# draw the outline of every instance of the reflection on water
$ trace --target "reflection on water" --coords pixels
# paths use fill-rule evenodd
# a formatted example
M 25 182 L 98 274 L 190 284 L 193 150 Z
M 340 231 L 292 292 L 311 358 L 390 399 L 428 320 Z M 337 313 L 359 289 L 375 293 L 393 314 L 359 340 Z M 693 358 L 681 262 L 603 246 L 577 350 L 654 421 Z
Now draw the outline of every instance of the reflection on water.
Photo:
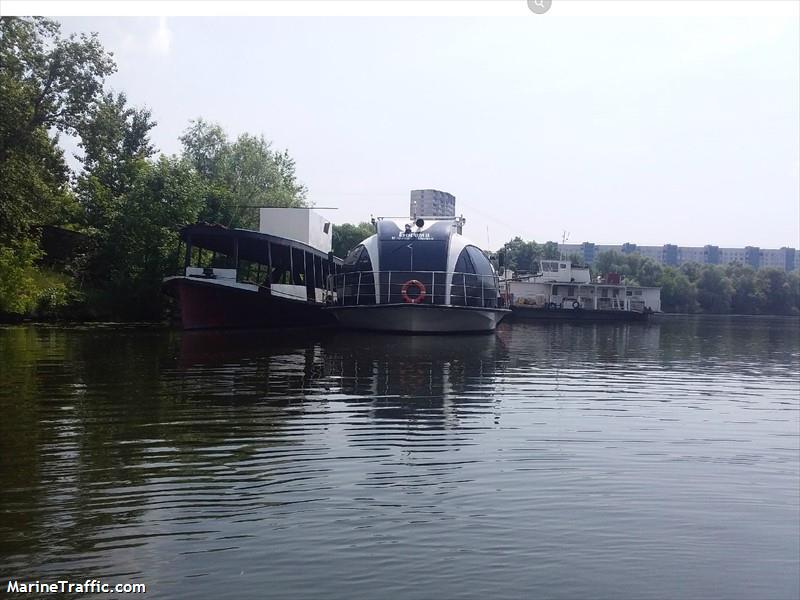
M 796 598 L 800 592 L 799 323 L 783 319 L 674 319 L 648 324 L 504 324 L 491 336 L 391 336 L 343 332 L 170 332 L 157 329 L 20 327 L 0 329 L 0 473 L 0 559 L 4 577 L 39 580 L 100 578 L 148 583 L 148 597 L 262 597 L 266 591 L 282 598 L 460 597 L 643 598 Z

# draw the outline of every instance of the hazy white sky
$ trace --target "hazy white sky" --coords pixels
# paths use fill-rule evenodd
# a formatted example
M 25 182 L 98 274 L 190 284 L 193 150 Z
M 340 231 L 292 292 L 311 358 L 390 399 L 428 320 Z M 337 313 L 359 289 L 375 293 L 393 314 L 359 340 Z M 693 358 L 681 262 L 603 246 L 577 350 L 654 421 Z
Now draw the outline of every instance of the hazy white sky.
M 368 220 L 370 215 L 407 215 L 409 190 L 428 187 L 452 192 L 468 223 L 465 232 L 482 246 L 497 247 L 515 235 L 539 241 L 558 240 L 565 229 L 572 242 L 741 246 L 800 247 L 800 26 L 797 19 L 773 17 L 727 18 L 539 18 L 523 18 L 196 18 L 63 18 L 64 31 L 98 31 L 105 46 L 113 51 L 120 71 L 109 82 L 134 104 L 150 106 L 158 123 L 152 138 L 164 153 L 179 151 L 179 135 L 196 116 L 218 122 L 233 136 L 243 132 L 262 134 L 296 158 L 298 174 L 317 206 L 336 206 L 340 210 L 326 214 L 335 222 Z

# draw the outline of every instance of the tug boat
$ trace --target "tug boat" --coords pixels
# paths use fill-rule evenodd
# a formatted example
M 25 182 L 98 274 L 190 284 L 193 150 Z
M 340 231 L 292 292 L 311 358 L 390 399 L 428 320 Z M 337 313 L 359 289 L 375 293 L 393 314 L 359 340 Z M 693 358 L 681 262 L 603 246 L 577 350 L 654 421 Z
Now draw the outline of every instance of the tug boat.
M 460 217 L 417 218 L 406 219 L 381 218 L 374 220 L 375 233 L 350 251 L 344 260 L 340 272 L 329 276 L 328 283 L 330 305 L 325 310 L 333 314 L 342 326 L 357 329 L 412 333 L 491 332 L 510 311 L 500 306 L 499 281 L 493 266 L 482 250 L 462 235 L 464 219 Z
M 339 272 L 342 262 L 331 253 L 332 225 L 314 210 L 303 208 L 260 208 L 259 231 L 236 229 L 204 223 L 187 226 L 179 234 L 185 249 L 184 269 L 181 274 L 163 279 L 163 290 L 177 300 L 183 329 L 284 327 L 335 325 L 335 317 L 322 309 L 325 305 L 325 283 L 328 277 Z

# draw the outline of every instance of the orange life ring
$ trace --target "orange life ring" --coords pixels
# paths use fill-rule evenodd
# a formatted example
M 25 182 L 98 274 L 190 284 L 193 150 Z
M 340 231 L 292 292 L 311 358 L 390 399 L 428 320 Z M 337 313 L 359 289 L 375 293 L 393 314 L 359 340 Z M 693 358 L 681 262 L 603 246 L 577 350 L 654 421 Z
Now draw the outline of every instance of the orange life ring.
M 402 285 L 401 292 L 402 297 L 405 303 L 417 304 L 422 302 L 426 296 L 426 289 L 423 283 L 417 280 L 409 280 Z M 416 296 L 412 297 L 408 295 L 408 289 L 412 286 L 417 288 L 419 292 Z

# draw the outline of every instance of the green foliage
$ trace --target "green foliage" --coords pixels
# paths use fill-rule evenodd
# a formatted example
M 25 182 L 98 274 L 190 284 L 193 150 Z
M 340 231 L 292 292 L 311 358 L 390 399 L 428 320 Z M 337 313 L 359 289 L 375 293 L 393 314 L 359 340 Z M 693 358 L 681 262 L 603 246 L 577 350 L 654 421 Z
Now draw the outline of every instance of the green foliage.
M 795 285 L 785 272 L 775 269 L 761 269 L 756 276 L 757 286 L 763 298 L 763 311 L 770 314 L 797 314 L 800 307 L 797 303 L 798 296 L 797 287 L 797 278 L 793 279 Z
M 571 253 L 567 258 L 571 263 L 573 265 L 582 265 L 584 261 L 583 260 L 582 256 L 576 253 Z
M 35 284 L 35 262 L 41 255 L 35 240 L 24 239 L 14 247 L 8 246 L 0 247 L 0 313 L 17 314 L 26 314 L 33 311 L 36 305 L 38 297 L 38 290 Z
M 516 272 L 537 272 L 539 269 L 539 262 L 543 257 L 542 247 L 534 241 L 527 242 L 519 237 L 515 237 L 504 245 L 500 252 L 504 254 L 504 267 Z
M 661 277 L 657 284 L 661 287 L 661 294 L 662 308 L 665 312 L 694 313 L 697 309 L 697 292 L 693 283 L 679 270 L 672 267 L 667 267 L 662 270 Z
M 82 192 L 87 179 L 94 180 L 86 186 L 91 189 L 99 186 L 107 190 L 110 197 L 117 197 L 129 191 L 133 185 L 143 161 L 153 156 L 155 151 L 148 137 L 155 124 L 148 109 L 137 109 L 127 106 L 126 94 L 117 94 L 104 94 L 79 125 L 80 135 L 80 146 L 84 152 L 82 159 L 84 172 L 78 187 Z M 85 207 L 91 219 L 93 211 L 103 208 L 91 206 L 92 196 L 84 194 Z
M 14 96 L 9 112 L 3 111 L 2 148 L 26 142 L 26 135 L 40 127 L 51 128 L 72 133 L 101 92 L 104 78 L 117 70 L 111 55 L 104 50 L 96 34 L 70 35 L 67 39 L 60 37 L 60 25 L 54 21 L 38 17 L 30 18 L 2 17 L 0 21 L 0 70 L 4 95 L 7 90 Z
M 104 51 L 95 35 L 73 35 L 65 39 L 60 36 L 60 27 L 56 22 L 41 18 L 1 17 L 0 22 L 0 93 L 3 99 L 3 108 L 0 112 L 0 178 L 3 182 L 0 198 L 0 243 L 7 246 L 22 236 L 27 236 L 31 225 L 57 222 L 74 213 L 74 206 L 67 187 L 69 173 L 56 139 L 49 134 L 50 130 L 74 133 L 84 115 L 99 97 L 104 78 L 115 70 L 111 56 Z
M 542 253 L 541 258 L 547 260 L 556 260 L 560 258 L 559 246 L 556 242 L 548 241 L 543 245 L 541 253 Z
M 92 284 L 104 293 L 97 296 L 98 301 L 107 303 L 106 311 L 128 318 L 153 318 L 160 314 L 162 299 L 160 292 L 162 278 L 175 272 L 180 263 L 178 253 L 179 231 L 181 227 L 193 222 L 201 207 L 202 183 L 193 168 L 185 160 L 163 157 L 154 162 L 144 162 L 130 191 L 123 196 L 119 210 L 110 215 L 108 225 L 97 234 L 98 248 L 92 263 Z
M 258 225 L 258 207 L 305 207 L 306 188 L 297 181 L 294 161 L 286 151 L 280 152 L 273 151 L 270 144 L 263 136 L 241 135 L 232 143 L 219 125 L 198 119 L 193 121 L 180 139 L 183 145 L 183 156 L 192 163 L 204 182 L 205 209 L 200 214 L 200 220 L 218 223 L 228 226 L 255 229 Z
M 0 247 L 0 314 L 23 316 L 52 317 L 62 317 L 64 309 L 76 300 L 77 294 L 73 286 L 73 280 L 65 275 L 41 268 L 36 264 L 42 255 L 35 238 L 24 238 L 12 246 Z
M 101 231 L 109 226 L 118 216 L 126 201 L 126 196 L 134 187 L 143 170 L 147 168 L 147 160 L 155 153 L 149 138 L 149 133 L 155 124 L 150 118 L 150 111 L 146 109 L 135 109 L 127 106 L 125 94 L 105 94 L 86 116 L 80 126 L 81 138 L 80 145 L 84 151 L 82 159 L 84 169 L 78 179 L 76 187 L 79 200 L 83 209 L 84 223 L 93 231 Z
M 369 222 L 362 222 L 357 225 L 346 223 L 334 226 L 332 236 L 332 250 L 335 256 L 341 257 L 345 257 L 349 251 L 365 239 L 371 236 L 375 233 L 374 227 Z
M 49 137 L 45 130 L 39 129 L 30 135 L 27 145 L 8 148 L 0 163 L 0 245 L 9 245 L 23 237 L 27 237 L 33 225 L 58 223 L 74 215 L 76 211 L 76 204 L 68 186 L 68 170 L 63 159 L 63 152 L 58 148 L 56 140 Z
M 715 265 L 709 265 L 702 269 L 696 284 L 697 288 L 697 299 L 701 308 L 706 312 L 721 314 L 730 312 L 731 304 L 734 291 L 731 281 L 726 275 L 724 269 Z
M 716 265 L 701 265 L 697 263 L 685 263 L 678 268 L 662 266 L 649 259 L 633 254 L 626 255 L 615 252 L 606 252 L 598 255 L 594 268 L 601 274 L 616 272 L 623 274 L 627 282 L 640 285 L 661 287 L 662 308 L 667 312 L 694 312 L 698 310 L 709 313 L 762 314 L 793 315 L 800 314 L 800 274 L 796 271 L 789 273 L 774 269 L 763 269 L 756 271 L 748 266 L 733 264 L 724 268 Z
M 636 254 L 624 254 L 614 251 L 599 253 L 595 262 L 595 270 L 599 273 L 605 275 L 609 273 L 617 273 L 624 276 L 625 280 L 631 283 L 644 285 L 639 282 L 640 270 L 643 277 L 652 279 L 655 271 L 655 263 Z M 646 271 L 642 268 L 646 266 Z
M 734 290 L 731 302 L 731 312 L 738 314 L 758 314 L 761 308 L 765 304 L 765 299 L 756 279 L 756 273 L 751 267 L 747 267 L 737 264 L 729 265 L 726 269 L 726 274 L 731 281 Z

